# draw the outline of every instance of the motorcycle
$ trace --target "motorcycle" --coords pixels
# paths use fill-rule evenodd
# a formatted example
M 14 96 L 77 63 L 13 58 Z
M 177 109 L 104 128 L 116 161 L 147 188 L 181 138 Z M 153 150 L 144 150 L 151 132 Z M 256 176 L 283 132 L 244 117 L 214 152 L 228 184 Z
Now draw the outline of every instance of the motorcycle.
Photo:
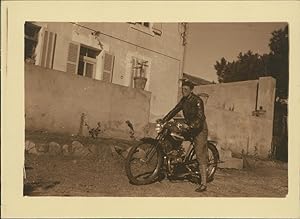
M 125 170 L 130 183 L 136 185 L 144 185 L 153 183 L 157 181 L 160 181 L 167 177 L 170 181 L 185 180 L 199 184 L 201 183 L 201 178 L 194 148 L 193 138 L 190 132 L 187 132 L 183 122 L 174 120 L 164 123 L 158 120 L 156 126 L 157 138 L 145 138 L 141 139 L 141 142 L 131 148 L 128 153 L 125 163 Z M 213 180 L 219 160 L 219 153 L 216 147 L 217 143 L 214 141 L 208 141 L 207 181 L 210 182 Z

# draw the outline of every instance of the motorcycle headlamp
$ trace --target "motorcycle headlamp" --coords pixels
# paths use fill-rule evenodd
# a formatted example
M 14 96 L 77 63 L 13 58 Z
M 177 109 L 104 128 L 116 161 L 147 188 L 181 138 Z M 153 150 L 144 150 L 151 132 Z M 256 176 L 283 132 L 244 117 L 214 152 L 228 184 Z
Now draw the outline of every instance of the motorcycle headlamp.
M 162 124 L 158 123 L 157 122 L 155 129 L 156 132 L 159 133 L 162 131 Z

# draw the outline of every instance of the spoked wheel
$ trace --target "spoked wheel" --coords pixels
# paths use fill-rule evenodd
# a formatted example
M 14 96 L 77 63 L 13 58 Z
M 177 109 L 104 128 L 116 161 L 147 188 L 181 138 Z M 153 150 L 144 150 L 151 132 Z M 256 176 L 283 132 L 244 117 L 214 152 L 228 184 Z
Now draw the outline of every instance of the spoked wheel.
M 209 182 L 213 181 L 214 175 L 217 169 L 217 167 L 219 159 L 219 154 L 216 148 L 212 143 L 208 142 L 208 152 L 207 171 L 207 181 Z M 195 152 L 194 147 L 190 152 L 188 159 L 191 161 L 195 161 L 193 162 L 192 163 L 192 167 L 195 172 L 199 172 L 198 161 L 197 161 Z M 201 182 L 201 177 L 197 180 Z
M 127 176 L 130 182 L 135 185 L 143 185 L 152 183 L 158 179 L 159 171 L 162 164 L 162 154 L 155 140 L 149 140 L 132 147 L 129 152 L 126 159 L 125 168 Z

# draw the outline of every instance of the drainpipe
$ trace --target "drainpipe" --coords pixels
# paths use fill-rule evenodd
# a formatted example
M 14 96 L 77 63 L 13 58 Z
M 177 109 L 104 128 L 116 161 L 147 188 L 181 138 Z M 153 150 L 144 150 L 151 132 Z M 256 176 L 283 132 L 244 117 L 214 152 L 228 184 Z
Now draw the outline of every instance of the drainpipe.
M 258 79 L 256 90 L 256 98 L 255 107 L 254 111 L 256 112 L 258 109 L 258 102 L 259 88 L 259 81 Z
M 186 42 L 187 30 L 187 23 L 183 22 L 184 23 L 180 23 L 182 30 L 183 31 L 179 34 L 181 34 L 183 50 L 182 57 L 182 59 L 180 73 L 179 78 L 182 79 L 183 77 L 184 68 L 184 64 L 186 53 L 186 48 L 187 40 Z M 178 98 L 177 98 L 179 101 L 180 97 L 179 92 L 180 92 L 179 88 L 181 87 L 181 83 L 183 82 L 179 81 L 178 86 Z

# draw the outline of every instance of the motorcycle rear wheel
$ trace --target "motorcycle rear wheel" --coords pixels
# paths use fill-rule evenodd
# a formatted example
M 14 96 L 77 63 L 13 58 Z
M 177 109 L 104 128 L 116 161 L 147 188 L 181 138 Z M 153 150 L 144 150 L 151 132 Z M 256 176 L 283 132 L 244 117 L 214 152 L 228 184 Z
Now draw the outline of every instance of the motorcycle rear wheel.
M 161 151 L 159 147 L 157 147 L 157 142 L 153 140 L 149 140 L 141 143 L 131 148 L 127 156 L 125 163 L 125 170 L 128 178 L 131 184 L 138 185 L 144 185 L 149 184 L 154 182 L 158 179 L 159 171 L 162 165 L 163 160 Z
M 212 143 L 208 142 L 208 152 L 207 171 L 207 181 L 209 182 L 213 181 L 215 173 L 216 172 L 219 159 L 219 155 L 218 151 L 214 145 Z M 188 160 L 193 161 L 197 164 L 195 167 L 197 170 L 198 171 L 199 171 L 198 162 L 196 159 L 196 156 L 194 148 L 193 147 L 188 156 Z

